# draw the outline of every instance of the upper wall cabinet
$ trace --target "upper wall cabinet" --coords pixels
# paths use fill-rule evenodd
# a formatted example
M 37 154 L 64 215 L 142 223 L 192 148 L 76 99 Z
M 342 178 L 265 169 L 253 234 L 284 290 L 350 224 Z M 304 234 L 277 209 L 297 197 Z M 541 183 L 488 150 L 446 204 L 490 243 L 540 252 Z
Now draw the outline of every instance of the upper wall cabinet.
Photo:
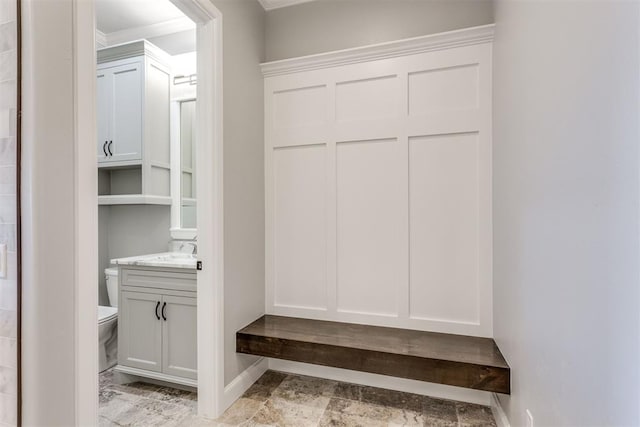
M 99 204 L 170 204 L 170 122 L 169 117 L 170 85 L 170 56 L 147 41 L 143 40 L 98 50 L 97 85 L 97 138 L 96 145 L 99 170 Z
M 144 65 L 143 57 L 132 59 L 132 62 L 116 66 L 112 63 L 108 63 L 98 68 L 97 79 L 97 97 L 98 101 L 97 110 L 98 137 L 97 144 L 98 162 L 102 165 L 107 165 L 114 162 L 133 161 L 142 161 L 143 116 L 142 105 L 144 81 L 143 69 Z

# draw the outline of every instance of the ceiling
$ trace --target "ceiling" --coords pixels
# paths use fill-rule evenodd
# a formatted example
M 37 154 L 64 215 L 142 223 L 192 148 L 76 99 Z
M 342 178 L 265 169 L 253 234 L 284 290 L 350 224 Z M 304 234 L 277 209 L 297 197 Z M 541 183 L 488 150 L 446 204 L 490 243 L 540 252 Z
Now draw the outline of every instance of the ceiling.
M 113 45 L 141 39 L 146 39 L 172 55 L 196 51 L 196 42 L 195 25 L 169 0 L 96 0 L 96 23 L 97 33 L 96 38 L 100 47 Z M 265 10 L 271 10 L 302 3 L 310 2 L 315 0 L 258 0 Z
M 146 26 L 184 17 L 185 15 L 175 6 L 168 0 L 96 0 L 96 25 L 99 30 L 106 34 L 127 29 Z
M 112 45 L 140 39 L 146 39 L 172 55 L 195 51 L 196 45 L 195 24 L 188 19 L 181 11 L 168 0 L 96 0 L 96 27 L 98 31 L 97 38 L 101 45 Z
M 174 5 L 168 0 L 96 0 L 96 24 L 98 29 L 104 33 L 109 33 L 131 28 L 145 26 L 184 17 L 184 14 Z M 268 10 L 309 2 L 314 0 L 258 0 L 265 9 Z

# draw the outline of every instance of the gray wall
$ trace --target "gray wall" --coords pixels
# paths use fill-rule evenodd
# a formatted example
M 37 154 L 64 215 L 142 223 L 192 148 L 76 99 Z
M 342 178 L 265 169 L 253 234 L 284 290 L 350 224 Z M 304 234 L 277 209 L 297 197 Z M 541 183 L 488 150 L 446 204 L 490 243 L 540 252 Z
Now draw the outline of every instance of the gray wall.
M 270 61 L 390 41 L 463 28 L 493 23 L 493 8 L 491 0 L 318 0 L 313 2 L 272 10 L 267 13 L 266 26 L 266 60 Z
M 98 298 L 99 305 L 107 306 L 110 305 L 107 294 L 105 277 L 104 272 L 105 268 L 109 267 L 110 261 L 108 245 L 108 234 L 110 206 L 99 206 L 98 213 L 98 276 L 97 280 L 98 286 Z
M 639 21 L 639 7 L 637 2 L 550 2 L 505 0 L 496 2 L 496 36 L 494 52 L 494 320 L 496 340 L 512 368 L 512 397 L 500 397 L 513 426 L 525 426 L 525 409 L 532 411 L 536 426 L 591 426 L 640 425 L 639 329 L 638 240 L 639 200 L 638 167 Z
M 104 273 L 104 269 L 109 266 L 110 259 L 162 252 L 167 252 L 170 239 L 170 206 L 146 205 L 115 205 L 113 206 L 100 206 L 99 211 L 99 270 L 98 274 L 99 292 L 99 303 L 104 306 L 108 302 Z
M 257 0 L 214 0 L 214 4 L 223 13 L 224 97 L 224 198 L 225 322 L 225 385 L 257 360 L 251 356 L 235 354 L 235 332 L 255 320 L 264 313 L 265 260 L 264 255 L 264 184 L 263 79 L 259 65 L 264 59 L 264 11 Z

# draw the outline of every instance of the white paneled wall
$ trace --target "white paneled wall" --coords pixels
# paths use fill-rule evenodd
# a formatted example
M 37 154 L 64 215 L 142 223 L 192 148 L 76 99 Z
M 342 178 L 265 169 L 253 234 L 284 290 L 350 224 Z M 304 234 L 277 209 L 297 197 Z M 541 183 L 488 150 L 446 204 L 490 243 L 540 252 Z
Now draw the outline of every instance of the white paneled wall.
M 477 214 L 481 208 L 479 196 L 479 141 L 476 133 L 416 137 L 409 139 L 409 205 L 411 230 L 410 237 L 410 301 L 409 314 L 412 319 L 429 319 L 476 324 L 480 322 L 480 302 L 479 251 L 481 222 Z
M 403 54 L 391 53 L 369 59 L 349 60 L 349 53 L 338 56 L 341 60 L 322 67 L 323 55 L 312 58 L 313 67 L 297 61 L 297 71 L 286 70 L 286 61 L 278 65 L 280 72 L 266 74 L 265 89 L 267 260 L 267 313 L 484 336 L 492 336 L 491 217 L 491 40 L 483 39 L 434 48 L 428 36 L 424 43 L 432 47 Z
M 304 307 L 308 309 L 327 310 L 327 291 L 326 255 L 327 249 L 326 202 L 326 147 L 322 145 L 275 149 L 273 153 L 274 171 L 274 203 L 275 215 L 274 230 L 278 238 L 274 243 L 276 281 L 279 285 L 274 291 L 273 304 L 282 307 Z M 296 259 L 298 263 L 292 264 L 291 259 Z M 299 253 L 307 254 L 300 258 Z
M 406 218 L 405 197 L 401 191 L 406 185 L 402 164 L 402 149 L 396 138 L 338 143 L 336 151 L 337 178 L 336 183 L 336 201 L 337 311 L 343 313 L 359 313 L 377 316 L 398 316 L 400 300 L 399 286 L 406 281 L 406 248 L 405 226 Z

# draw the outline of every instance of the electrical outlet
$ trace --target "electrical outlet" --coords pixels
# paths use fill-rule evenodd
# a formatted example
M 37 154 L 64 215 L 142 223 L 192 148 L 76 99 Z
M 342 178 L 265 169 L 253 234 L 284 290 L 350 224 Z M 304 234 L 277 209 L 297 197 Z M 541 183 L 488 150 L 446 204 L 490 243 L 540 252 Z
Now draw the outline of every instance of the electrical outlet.
M 526 427 L 534 427 L 534 423 L 533 416 L 529 410 L 527 408 L 526 413 Z

